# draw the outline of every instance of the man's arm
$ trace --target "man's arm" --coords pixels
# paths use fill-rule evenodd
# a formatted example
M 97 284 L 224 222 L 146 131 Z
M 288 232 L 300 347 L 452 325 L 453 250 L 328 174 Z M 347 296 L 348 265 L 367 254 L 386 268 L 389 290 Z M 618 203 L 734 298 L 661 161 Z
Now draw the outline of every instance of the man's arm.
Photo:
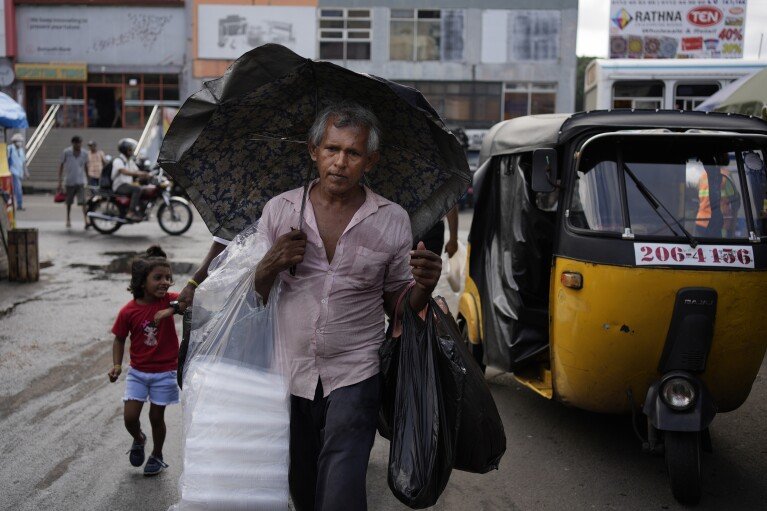
M 125 175 L 138 178 L 144 178 L 149 177 L 149 173 L 144 171 L 138 170 L 132 170 L 126 166 L 119 168 L 119 172 Z
M 182 312 L 192 305 L 196 288 L 200 284 L 207 278 L 210 263 L 226 248 L 226 245 L 214 241 L 211 246 L 201 265 L 190 280 L 182 290 L 178 297 L 179 307 L 179 311 Z
M 440 256 L 426 249 L 422 241 L 418 243 L 416 250 L 411 251 L 411 257 L 410 264 L 415 282 L 413 289 L 410 295 L 410 305 L 414 310 L 419 311 L 426 306 L 434 289 L 435 289 L 441 275 L 442 263 Z
M 449 257 L 452 257 L 458 249 L 458 209 L 456 205 L 446 214 L 449 230 L 449 239 L 445 245 L 445 251 Z
M 255 290 L 266 304 L 272 287 L 279 273 L 303 261 L 306 245 L 306 234 L 299 230 L 293 230 L 276 239 L 274 243 L 261 260 L 256 268 L 254 279 Z
M 63 160 L 60 164 L 58 171 L 58 188 L 60 189 L 62 188 L 63 176 L 63 164 L 64 166 Z
M 414 282 L 412 291 L 410 295 L 410 307 L 419 312 L 425 307 L 440 278 L 442 266 L 442 260 L 438 255 L 425 249 L 423 242 L 419 242 L 416 250 L 410 251 L 410 265 Z M 394 318 L 396 303 L 402 293 L 406 290 L 410 283 L 406 283 L 397 289 L 384 293 L 384 310 L 390 318 Z M 396 316 L 401 317 L 402 309 L 396 311 Z

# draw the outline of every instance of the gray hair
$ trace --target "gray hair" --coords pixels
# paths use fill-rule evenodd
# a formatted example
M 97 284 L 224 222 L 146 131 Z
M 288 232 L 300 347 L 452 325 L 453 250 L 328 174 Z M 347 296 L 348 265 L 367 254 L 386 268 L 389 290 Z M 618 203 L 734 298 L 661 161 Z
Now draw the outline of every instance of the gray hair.
M 353 127 L 360 128 L 366 128 L 368 132 L 366 151 L 369 155 L 379 149 L 381 134 L 380 122 L 373 112 L 355 103 L 345 102 L 332 105 L 326 108 L 319 113 L 308 133 L 308 142 L 315 147 L 320 145 L 325 134 L 329 122 L 332 122 L 333 126 L 337 128 Z

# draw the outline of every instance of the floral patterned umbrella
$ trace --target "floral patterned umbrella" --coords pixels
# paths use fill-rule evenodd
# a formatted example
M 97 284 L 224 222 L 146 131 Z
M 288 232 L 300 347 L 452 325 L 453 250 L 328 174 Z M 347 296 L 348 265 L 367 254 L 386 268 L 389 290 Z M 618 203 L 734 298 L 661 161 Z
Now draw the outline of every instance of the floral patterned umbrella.
M 234 62 L 221 78 L 205 83 L 203 89 L 187 99 L 169 128 L 160 151 L 159 163 L 187 192 L 212 233 L 228 240 L 258 219 L 266 201 L 285 191 L 306 185 L 312 166 L 306 144 L 307 134 L 318 112 L 328 105 L 341 100 L 354 101 L 372 110 L 383 124 L 379 164 L 365 177 L 371 189 L 402 206 L 410 215 L 414 239 L 418 239 L 453 206 L 469 185 L 471 176 L 462 146 L 419 92 L 414 89 L 373 76 L 356 73 L 334 64 L 306 59 L 279 45 L 268 44 L 249 51 Z

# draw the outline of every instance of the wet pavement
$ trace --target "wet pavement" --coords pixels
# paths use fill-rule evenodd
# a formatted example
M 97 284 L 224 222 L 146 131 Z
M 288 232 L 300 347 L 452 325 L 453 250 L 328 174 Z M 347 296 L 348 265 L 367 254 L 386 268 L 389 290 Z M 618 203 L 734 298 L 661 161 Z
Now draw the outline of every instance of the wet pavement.
M 129 465 L 126 453 L 131 441 L 122 424 L 124 377 L 110 385 L 105 374 L 111 366 L 111 325 L 120 307 L 130 299 L 126 267 L 131 255 L 159 243 L 174 262 L 175 291 L 179 290 L 209 248 L 210 234 L 197 216 L 189 233 L 179 237 L 167 236 L 155 222 L 124 227 L 109 237 L 82 229 L 82 218 L 73 215 L 73 229 L 64 229 L 63 208 L 44 195 L 24 198 L 29 210 L 20 213 L 19 227 L 39 228 L 40 259 L 53 264 L 41 270 L 41 281 L 27 285 L 0 281 L 0 432 L 0 510 L 165 510 L 178 499 L 177 481 L 181 470 L 180 439 L 181 407 L 169 406 L 166 415 L 168 433 L 164 454 L 170 468 L 156 478 L 144 478 L 140 470 Z M 680 509 L 669 492 L 663 459 L 642 454 L 628 418 L 592 414 L 544 400 L 516 383 L 510 375 L 491 370 L 487 376 L 506 427 L 508 450 L 498 471 L 483 475 L 454 472 L 436 510 Z M 767 384 L 765 363 L 743 408 L 717 417 L 712 428 L 714 452 L 703 458 L 705 489 L 701 509 L 763 509 L 767 498 Z M 368 498 L 371 511 L 405 510 L 386 487 L 387 442 L 377 437 L 368 471 Z M 439 289 L 453 308 L 457 298 L 443 282 Z M 461 239 L 465 240 L 471 215 L 461 214 Z M 149 435 L 146 410 L 141 421 Z

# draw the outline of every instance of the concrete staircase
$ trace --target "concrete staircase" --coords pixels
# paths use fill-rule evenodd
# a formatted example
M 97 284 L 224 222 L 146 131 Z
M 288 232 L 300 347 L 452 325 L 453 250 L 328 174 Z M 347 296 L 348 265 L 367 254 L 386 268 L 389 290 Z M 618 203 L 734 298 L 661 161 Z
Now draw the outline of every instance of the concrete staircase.
M 113 156 L 117 154 L 117 145 L 119 140 L 126 137 L 137 139 L 141 136 L 141 129 L 97 128 L 82 129 L 70 128 L 53 128 L 43 143 L 29 168 L 30 177 L 23 182 L 25 192 L 55 191 L 58 181 L 58 170 L 63 150 L 71 145 L 71 138 L 78 134 L 83 140 L 83 150 L 87 150 L 87 141 L 94 140 L 100 149 Z M 28 129 L 25 135 L 27 141 L 32 134 L 34 129 Z

